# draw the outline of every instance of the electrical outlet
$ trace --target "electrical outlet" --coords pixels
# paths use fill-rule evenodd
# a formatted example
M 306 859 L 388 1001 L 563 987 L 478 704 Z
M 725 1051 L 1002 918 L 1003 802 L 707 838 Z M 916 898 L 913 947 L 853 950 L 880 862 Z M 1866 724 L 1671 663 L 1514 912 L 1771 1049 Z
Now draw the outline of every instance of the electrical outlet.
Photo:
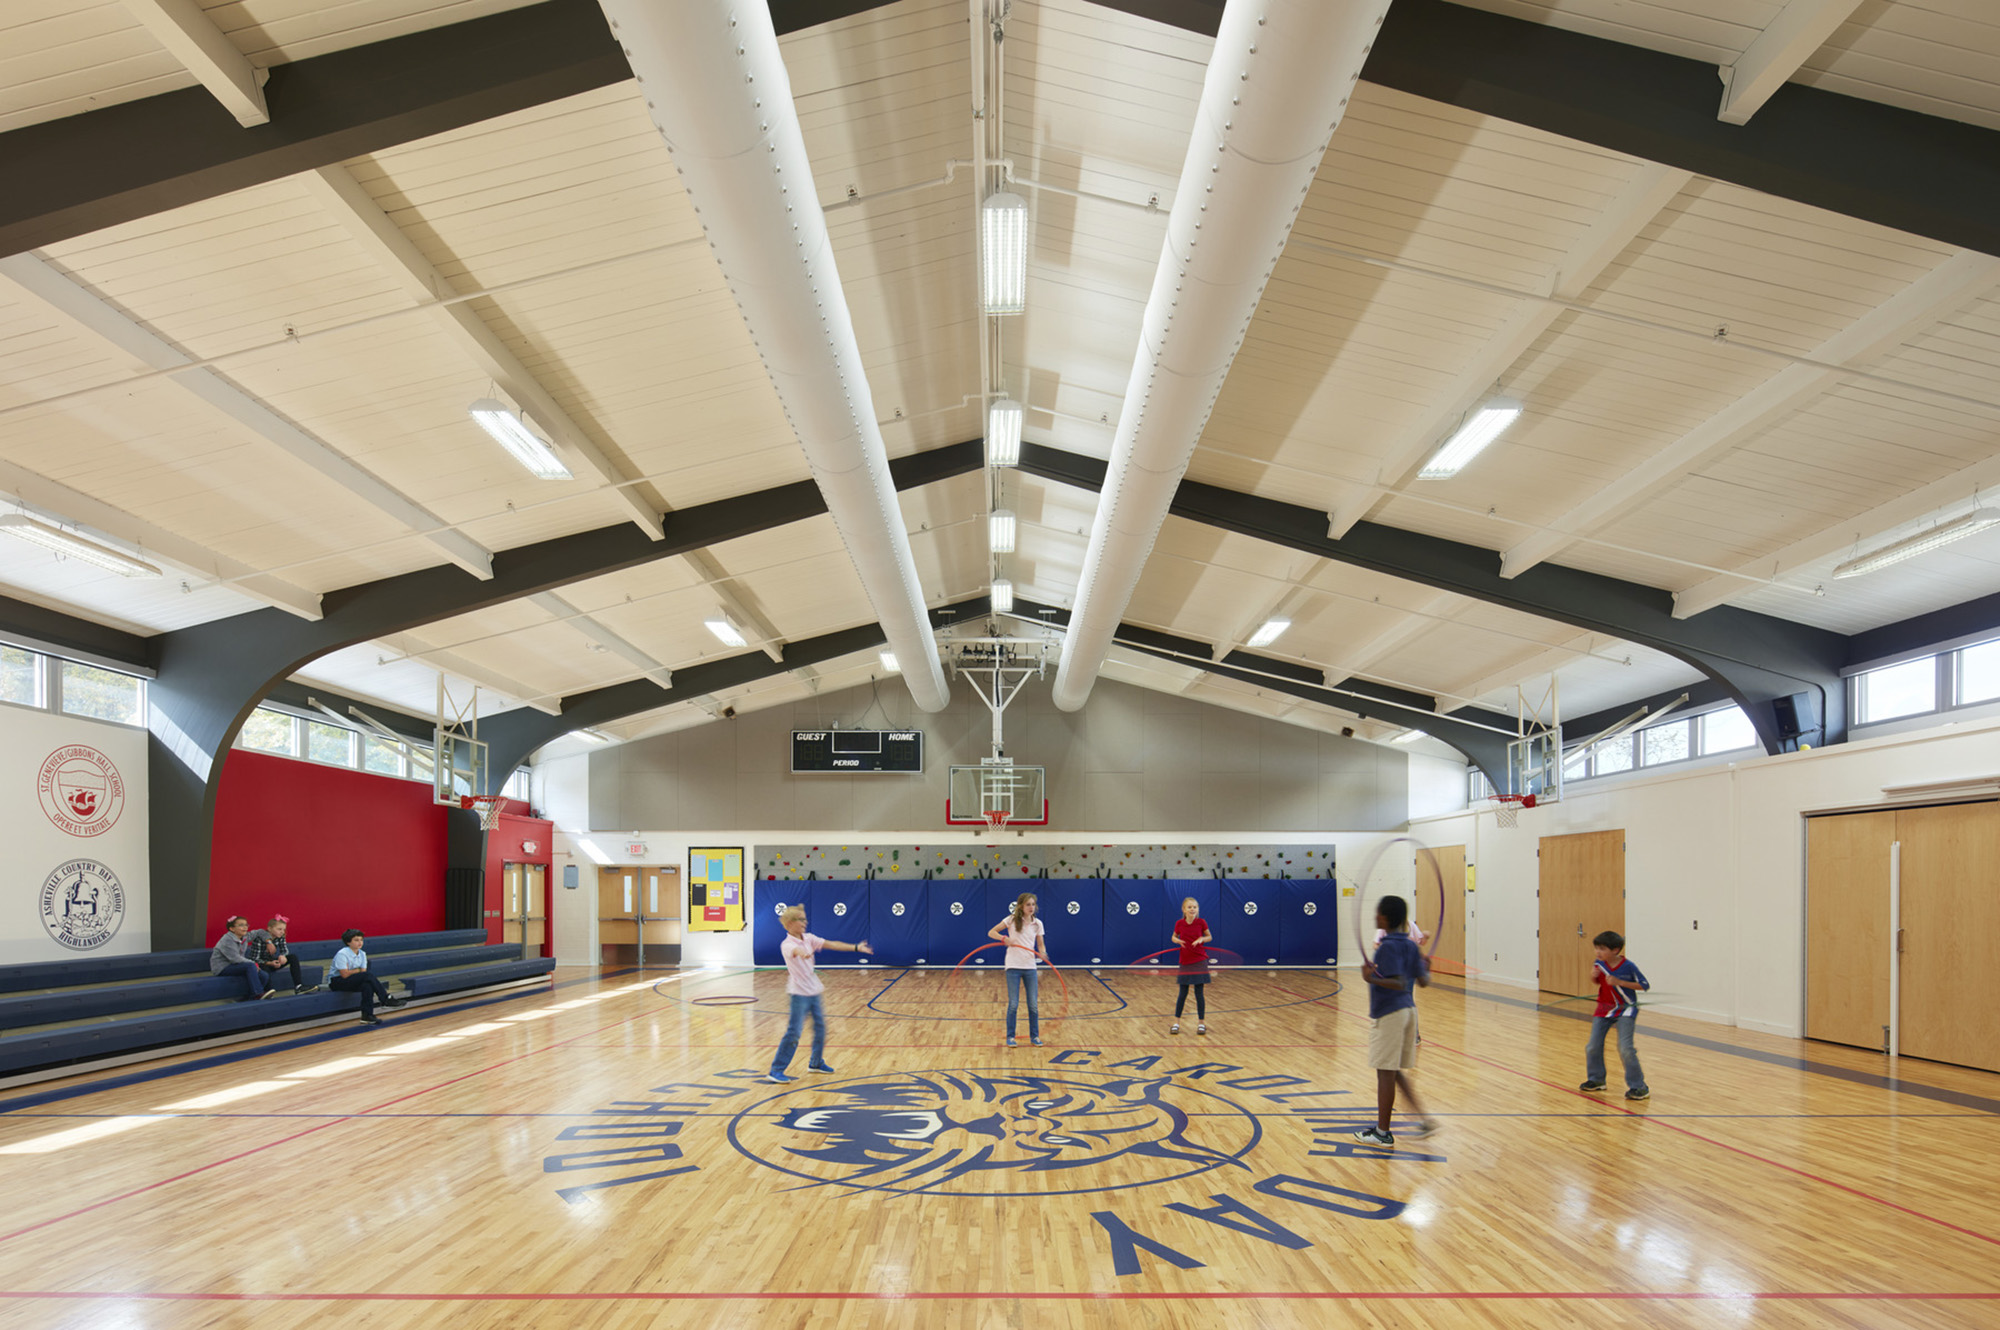
M 1699 923 L 1698 919 L 1693 921 L 1693 930 L 1698 931 L 1699 927 Z

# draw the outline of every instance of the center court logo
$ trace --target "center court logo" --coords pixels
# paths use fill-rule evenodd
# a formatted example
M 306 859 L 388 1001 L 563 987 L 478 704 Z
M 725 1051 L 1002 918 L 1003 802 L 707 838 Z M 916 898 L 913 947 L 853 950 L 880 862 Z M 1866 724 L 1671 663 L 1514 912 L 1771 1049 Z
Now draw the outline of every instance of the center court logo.
M 109 942 L 117 934 L 126 908 L 122 883 L 108 867 L 89 859 L 77 859 L 61 865 L 46 878 L 38 899 L 43 926 L 57 943 L 73 951 L 92 952 Z
M 108 830 L 115 824 L 124 806 L 126 793 L 124 780 L 112 760 L 97 749 L 84 745 L 71 745 L 57 749 L 46 758 L 37 775 L 37 793 L 41 807 L 52 823 L 69 835 L 92 838 Z
M 1114 1191 L 1175 1181 L 1241 1162 L 1262 1135 L 1255 1116 L 1220 1096 L 1165 1076 L 1140 1077 L 1067 1069 L 1020 1073 L 969 1069 L 886 1075 L 804 1086 L 753 1105 L 732 1119 L 727 1134 L 738 1151 L 761 1165 L 817 1185 L 905 1194 L 999 1196 Z

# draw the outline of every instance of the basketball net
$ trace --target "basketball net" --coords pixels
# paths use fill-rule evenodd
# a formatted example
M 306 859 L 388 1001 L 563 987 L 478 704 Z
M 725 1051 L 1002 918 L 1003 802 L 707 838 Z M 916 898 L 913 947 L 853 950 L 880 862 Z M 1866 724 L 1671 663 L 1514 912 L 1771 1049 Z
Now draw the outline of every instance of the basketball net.
M 1519 812 L 1525 801 L 1521 796 L 1499 795 L 1495 806 L 1496 824 L 1499 829 L 1513 829 L 1517 827 Z
M 988 809 L 983 812 L 990 831 L 997 833 L 1004 832 L 1012 814 L 1007 810 L 1000 809 Z
M 505 796 L 497 795 L 468 795 L 460 797 L 460 807 L 477 810 L 482 830 L 491 830 L 496 827 L 505 805 Z

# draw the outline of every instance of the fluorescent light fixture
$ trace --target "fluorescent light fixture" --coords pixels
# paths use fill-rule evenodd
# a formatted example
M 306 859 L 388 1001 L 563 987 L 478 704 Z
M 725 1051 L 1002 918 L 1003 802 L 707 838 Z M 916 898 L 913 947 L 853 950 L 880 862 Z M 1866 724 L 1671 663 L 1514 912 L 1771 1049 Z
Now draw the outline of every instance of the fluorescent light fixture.
M 1271 644 L 1290 627 L 1291 622 L 1288 618 L 1274 617 L 1267 620 L 1248 640 L 1246 645 L 1250 647 L 1262 647 Z
M 574 737 L 583 742 L 595 745 L 607 744 L 613 741 L 611 736 L 593 729 L 581 729 L 574 732 Z
M 521 415 L 496 399 L 482 398 L 472 402 L 467 410 L 475 421 L 533 475 L 542 480 L 569 480 L 573 476 L 548 443 L 531 430 Z
M 896 656 L 892 651 L 885 650 L 879 653 L 879 660 L 884 669 L 892 673 L 900 671 Z
M 0 531 L 63 555 L 127 577 L 159 577 L 162 569 L 110 547 L 22 514 L 0 515 Z
M 989 547 L 991 552 L 997 554 L 1013 553 L 1016 543 L 1016 516 L 1011 510 L 996 509 L 989 516 Z
M 986 464 L 993 467 L 1016 467 L 1019 463 L 1021 447 L 1024 411 L 1020 403 L 1005 396 L 993 401 L 989 407 L 986 436 Z
M 1952 543 L 2000 523 L 2000 508 L 1980 507 L 1959 517 L 1840 564 L 1833 571 L 1834 578 L 1845 578 L 1866 574 Z
M 1521 402 L 1496 397 L 1475 410 L 1420 471 L 1420 478 L 1451 478 L 1517 420 L 1523 409 Z
M 1014 602 L 1014 586 L 1010 579 L 996 579 L 991 583 L 990 598 L 990 606 L 993 611 L 1003 613 L 1012 611 Z
M 981 284 L 983 312 L 989 315 L 1024 313 L 1027 239 L 1027 204 L 1024 198 L 1011 192 L 1001 191 L 989 196 L 981 206 Z
M 725 615 L 704 620 L 705 625 L 712 634 L 725 645 L 734 648 L 741 648 L 747 646 L 747 640 L 735 623 Z
M 1396 744 L 1407 744 L 1428 737 L 1426 732 L 1414 729 L 1410 729 L 1391 738 L 1390 742 Z

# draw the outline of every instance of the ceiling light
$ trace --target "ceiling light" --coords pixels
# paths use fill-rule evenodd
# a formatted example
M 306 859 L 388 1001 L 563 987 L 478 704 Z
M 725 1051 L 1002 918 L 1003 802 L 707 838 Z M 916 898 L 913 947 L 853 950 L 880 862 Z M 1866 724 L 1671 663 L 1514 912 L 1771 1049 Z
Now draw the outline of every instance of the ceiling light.
M 1287 618 L 1275 617 L 1267 620 L 1248 640 L 1246 645 L 1250 647 L 1261 647 L 1270 645 L 1290 627 L 1291 621 Z
M 576 732 L 575 737 L 584 742 L 596 745 L 606 744 L 612 742 L 611 736 L 592 729 L 584 729 Z
M 2000 523 L 2000 508 L 1982 507 L 1949 521 L 1838 565 L 1832 572 L 1836 579 L 1866 574 L 1949 544 Z
M 725 645 L 734 648 L 741 648 L 747 646 L 747 640 L 735 624 L 726 616 L 705 619 L 704 623 L 708 630 Z
M 1475 410 L 1420 471 L 1420 478 L 1448 478 L 1456 474 L 1512 424 L 1522 413 L 1522 403 L 1508 399 L 1494 398 Z
M 1002 397 L 993 401 L 989 407 L 986 437 L 986 464 L 995 467 L 1013 467 L 1018 465 L 1020 456 L 1024 410 L 1021 404 L 1007 397 Z
M 1409 729 L 1391 738 L 1390 742 L 1396 744 L 1407 744 L 1428 737 L 1426 732 L 1414 729 Z
M 520 414 L 494 398 L 481 398 L 470 405 L 468 410 L 473 419 L 533 475 L 542 480 L 569 480 L 573 476 L 547 442 L 532 431 Z
M 1014 552 L 1016 542 L 1016 516 L 1011 510 L 996 509 L 989 516 L 989 546 L 992 553 L 1001 554 Z
M 127 577 L 156 577 L 161 575 L 160 568 L 115 549 L 22 514 L 0 515 L 0 530 L 63 555 Z
M 1027 203 L 1021 196 L 1003 191 L 989 196 L 981 206 L 981 287 L 983 312 L 989 315 L 1018 314 L 1024 312 L 1027 238 Z
M 879 653 L 879 659 L 883 668 L 892 673 L 898 672 L 899 668 L 896 656 L 892 651 L 884 650 Z
M 991 583 L 990 598 L 990 607 L 992 611 L 1002 613 L 1011 612 L 1014 604 L 1014 586 L 1009 579 L 996 579 Z

